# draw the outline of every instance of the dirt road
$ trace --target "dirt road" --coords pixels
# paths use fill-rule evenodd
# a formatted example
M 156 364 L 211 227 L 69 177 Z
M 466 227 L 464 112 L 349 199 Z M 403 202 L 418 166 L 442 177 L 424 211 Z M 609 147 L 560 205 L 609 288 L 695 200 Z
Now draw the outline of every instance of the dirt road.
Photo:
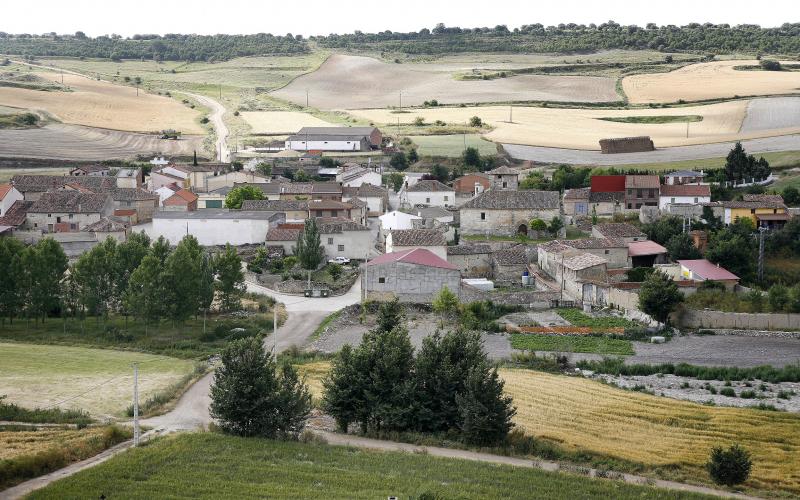
M 224 122 L 223 117 L 226 111 L 223 105 L 217 101 L 209 97 L 193 93 L 183 92 L 184 94 L 193 98 L 212 111 L 208 118 L 215 130 L 216 134 L 216 141 L 215 150 L 217 158 L 220 162 L 230 162 L 230 151 L 227 144 L 227 139 L 229 135 L 229 130 Z

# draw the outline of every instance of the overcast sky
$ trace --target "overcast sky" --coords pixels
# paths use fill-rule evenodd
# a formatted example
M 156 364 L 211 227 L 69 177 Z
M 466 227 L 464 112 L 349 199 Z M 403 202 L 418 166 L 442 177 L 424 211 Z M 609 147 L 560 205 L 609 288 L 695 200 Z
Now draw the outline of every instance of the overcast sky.
M 510 29 L 523 24 L 541 23 L 545 25 L 573 22 L 581 24 L 601 23 L 611 19 L 622 24 L 686 24 L 690 22 L 704 22 L 736 24 L 759 24 L 766 27 L 778 26 L 786 22 L 800 22 L 800 0 L 670 0 L 666 1 L 618 0 L 459 0 L 442 1 L 432 0 L 370 1 L 340 0 L 224 0 L 138 0 L 124 3 L 116 0 L 53 0 L 19 1 L 3 0 L 0 17 L 0 31 L 12 33 L 71 33 L 80 30 L 91 36 L 115 33 L 127 36 L 138 33 L 169 33 L 228 34 L 259 33 L 316 35 L 337 32 L 415 31 L 442 22 L 449 26 L 478 27 L 506 24 Z

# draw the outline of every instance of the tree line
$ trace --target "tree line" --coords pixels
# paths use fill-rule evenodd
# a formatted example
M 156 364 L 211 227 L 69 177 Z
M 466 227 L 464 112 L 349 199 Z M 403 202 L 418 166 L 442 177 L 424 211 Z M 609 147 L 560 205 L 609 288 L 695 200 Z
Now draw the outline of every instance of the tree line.
M 218 61 L 247 56 L 262 55 L 286 55 L 307 53 L 309 49 L 307 44 L 302 38 L 290 35 L 276 36 L 269 34 L 233 35 L 220 34 L 211 36 L 199 35 L 168 34 L 163 36 L 155 35 L 135 35 L 129 38 L 110 36 L 87 37 L 79 32 L 74 35 L 61 35 L 51 34 L 40 36 L 26 34 L 12 35 L 0 32 L 0 53 L 32 57 L 48 57 L 53 56 L 82 58 L 106 58 L 114 60 L 129 59 L 137 59 L 183 61 Z
M 75 263 L 70 265 L 61 245 L 51 238 L 42 239 L 34 245 L 26 246 L 12 238 L 0 238 L 0 320 L 13 322 L 16 317 L 45 321 L 49 316 L 78 317 L 94 316 L 105 319 L 112 313 L 130 315 L 148 324 L 166 318 L 180 323 L 195 315 L 207 313 L 216 299 L 220 311 L 229 312 L 241 309 L 241 298 L 244 293 L 244 280 L 240 259 L 231 246 L 214 255 L 208 255 L 192 235 L 187 235 L 174 248 L 162 237 L 153 242 L 143 233 L 133 233 L 122 243 L 110 237 L 79 257 Z

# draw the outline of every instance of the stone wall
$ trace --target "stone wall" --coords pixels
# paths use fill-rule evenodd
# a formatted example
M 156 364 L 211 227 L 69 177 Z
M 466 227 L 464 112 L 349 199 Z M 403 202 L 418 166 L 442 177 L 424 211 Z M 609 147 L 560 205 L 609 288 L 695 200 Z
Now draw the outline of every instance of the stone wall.
M 524 290 L 504 292 L 494 291 L 488 293 L 468 285 L 462 284 L 460 298 L 461 302 L 465 303 L 478 301 L 489 300 L 497 304 L 526 306 L 535 309 L 546 309 L 550 308 L 550 301 L 555 300 L 559 298 L 559 292 L 535 290 Z
M 559 209 L 541 210 L 522 209 L 518 210 L 480 209 L 469 208 L 460 210 L 460 226 L 462 234 L 497 235 L 512 236 L 516 234 L 520 225 L 524 224 L 527 229 L 531 219 L 538 218 L 550 222 L 554 216 L 559 216 Z M 481 219 L 481 213 L 485 214 L 485 218 Z
M 447 255 L 447 261 L 460 269 L 463 278 L 488 278 L 492 276 L 492 271 L 490 254 L 486 253 L 478 254 L 456 255 Z
M 673 314 L 672 318 L 676 325 L 687 328 L 695 328 L 751 330 L 795 330 L 800 329 L 800 314 L 778 313 L 739 313 L 704 310 L 695 310 L 683 308 Z

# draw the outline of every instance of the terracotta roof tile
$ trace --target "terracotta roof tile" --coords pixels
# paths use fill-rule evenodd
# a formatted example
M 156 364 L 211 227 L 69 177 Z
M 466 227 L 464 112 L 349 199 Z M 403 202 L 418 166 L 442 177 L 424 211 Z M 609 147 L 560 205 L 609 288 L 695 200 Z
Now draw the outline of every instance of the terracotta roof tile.
M 409 229 L 405 230 L 393 230 L 390 232 L 392 240 L 393 246 L 442 246 L 446 245 L 446 240 L 444 234 L 439 229 Z
M 602 235 L 607 238 L 643 237 L 647 236 L 635 226 L 625 223 L 604 223 L 594 226 L 594 229 Z
M 708 185 L 686 184 L 678 184 L 676 185 L 662 185 L 660 189 L 660 194 L 662 197 L 677 196 L 711 197 L 710 186 Z

